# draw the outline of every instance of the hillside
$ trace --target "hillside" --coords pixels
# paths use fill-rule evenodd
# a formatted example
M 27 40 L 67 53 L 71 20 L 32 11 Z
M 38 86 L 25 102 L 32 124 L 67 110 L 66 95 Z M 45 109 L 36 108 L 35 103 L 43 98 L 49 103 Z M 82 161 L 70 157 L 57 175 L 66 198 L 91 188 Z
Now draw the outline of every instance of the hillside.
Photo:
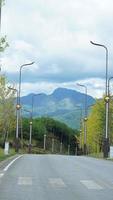
M 78 129 L 80 125 L 81 110 L 82 108 L 82 115 L 84 115 L 84 108 L 85 94 L 78 92 L 74 90 L 63 88 L 58 88 L 52 93 L 53 94 L 47 95 L 43 93 L 39 94 L 35 94 L 34 99 L 33 108 L 33 117 L 43 116 L 47 116 L 52 117 L 61 121 L 73 128 L 77 128 Z M 24 107 L 28 109 L 31 109 L 32 101 L 32 97 L 34 94 L 29 94 L 29 95 L 21 97 L 21 103 L 23 106 Z M 88 95 L 87 96 L 87 105 L 89 106 L 95 103 L 95 99 L 92 97 Z M 24 113 L 24 115 L 28 115 L 26 114 Z

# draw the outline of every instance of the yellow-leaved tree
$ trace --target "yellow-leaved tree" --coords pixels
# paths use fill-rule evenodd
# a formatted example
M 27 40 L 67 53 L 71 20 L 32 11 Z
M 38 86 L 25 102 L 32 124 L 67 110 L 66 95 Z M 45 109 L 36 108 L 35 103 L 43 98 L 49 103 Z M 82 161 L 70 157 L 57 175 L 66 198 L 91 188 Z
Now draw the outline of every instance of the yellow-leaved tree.
M 102 151 L 103 147 L 103 140 L 105 136 L 105 105 L 104 96 L 103 99 L 99 100 L 97 100 L 95 104 L 91 109 L 88 117 L 87 124 L 87 148 L 89 153 L 98 153 Z M 112 97 L 109 104 L 109 128 L 108 135 L 110 143 L 110 145 L 113 145 L 113 105 L 112 107 L 113 102 Z M 84 142 L 84 130 L 82 130 L 82 145 Z

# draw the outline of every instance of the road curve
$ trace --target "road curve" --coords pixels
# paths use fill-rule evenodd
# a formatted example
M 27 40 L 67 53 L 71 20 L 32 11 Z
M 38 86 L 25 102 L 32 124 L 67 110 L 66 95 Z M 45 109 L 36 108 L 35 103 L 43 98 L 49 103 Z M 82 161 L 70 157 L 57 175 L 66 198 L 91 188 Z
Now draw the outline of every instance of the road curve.
M 16 160 L 9 166 L 6 170 L 0 168 L 0 200 L 113 200 L 113 162 L 85 157 L 53 155 L 24 155 L 24 156 Z

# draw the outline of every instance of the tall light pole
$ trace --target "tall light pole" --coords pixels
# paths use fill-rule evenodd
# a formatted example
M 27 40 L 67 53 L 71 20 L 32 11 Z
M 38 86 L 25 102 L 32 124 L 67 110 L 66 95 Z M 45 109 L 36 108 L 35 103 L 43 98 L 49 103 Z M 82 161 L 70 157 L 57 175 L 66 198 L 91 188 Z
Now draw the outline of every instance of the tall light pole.
M 29 139 L 28 152 L 31 153 L 32 147 L 32 112 L 28 110 L 24 109 L 21 109 L 24 111 L 30 113 L 30 123 L 29 121 L 30 129 Z
M 34 97 L 38 95 L 42 95 L 40 94 L 33 94 L 32 97 L 32 122 L 33 120 L 33 113 L 34 101 Z M 46 149 L 46 139 L 47 135 L 45 133 L 44 135 L 44 139 L 43 146 L 44 152 Z
M 63 134 L 61 134 L 60 145 L 60 154 L 62 154 L 63 141 Z
M 0 0 L 0 37 L 1 35 L 1 14 L 2 8 L 4 1 L 5 0 Z
M 110 86 L 110 82 L 113 78 L 113 77 L 110 77 L 108 80 L 108 92 L 110 97 L 110 88 L 109 90 Z
M 43 147 L 45 152 L 46 148 L 46 134 L 44 134 L 44 146 Z
M 70 155 L 70 144 L 68 144 L 68 155 Z
M 18 94 L 18 98 L 17 103 L 18 101 L 17 108 L 17 109 L 19 113 L 18 116 L 19 114 L 19 118 L 20 120 L 20 116 L 21 112 L 20 114 L 21 105 L 20 100 L 21 86 L 21 81 L 22 69 L 27 66 L 30 66 L 34 64 L 34 62 L 29 62 L 31 63 L 26 63 L 20 66 L 19 75 L 19 85 Z M 17 141 L 16 139 L 15 144 L 17 148 L 17 153 L 19 149 L 19 141 L 17 137 Z
M 0 0 L 0 37 L 1 35 L 1 10 L 2 4 L 2 0 Z
M 85 90 L 85 103 L 84 107 L 85 105 L 84 110 L 85 111 L 84 118 L 84 155 L 88 154 L 87 153 L 87 87 L 85 85 L 77 83 L 77 85 L 84 88 Z
M 80 130 L 80 152 L 81 150 L 80 154 L 82 151 L 81 152 L 82 148 L 82 129 L 81 131 L 83 119 L 82 117 L 83 115 L 83 108 L 82 110 L 81 106 L 77 106 L 77 110 L 76 108 L 75 111 L 80 111 L 80 119 L 79 117 L 80 123 L 80 128 L 79 126 Z M 78 84 L 77 83 L 77 85 L 78 85 Z
M 106 110 L 105 114 L 106 112 L 106 116 L 105 131 L 105 136 L 103 144 L 103 148 L 104 158 L 107 158 L 109 153 L 109 140 L 108 133 L 109 135 L 108 131 L 109 133 L 109 95 L 108 80 L 108 50 L 106 46 L 102 44 L 95 43 L 91 41 L 90 42 L 91 44 L 101 47 L 105 49 L 106 57 L 105 56 L 106 60 L 106 77 L 105 92 L 105 96 L 106 94 L 105 99 Z
M 110 77 L 108 80 L 108 90 L 109 96 L 108 94 L 109 98 L 108 104 L 109 112 L 110 114 L 110 82 L 113 78 L 113 77 Z M 109 122 L 108 120 L 109 126 L 109 147 L 110 145 L 110 138 L 111 140 L 110 135 L 110 115 L 109 117 Z
M 29 62 L 31 63 L 27 63 L 20 66 L 19 77 L 19 88 L 18 92 L 19 90 L 19 95 L 18 96 L 19 100 L 18 101 L 20 105 L 20 100 L 21 86 L 21 81 L 22 69 L 27 66 L 32 65 L 35 63 L 33 62 Z
M 18 90 L 14 88 L 10 87 L 8 87 L 9 89 L 15 91 L 17 93 L 17 97 L 16 108 L 16 141 L 18 141 L 18 139 L 19 133 L 18 135 L 19 131 L 19 112 L 20 106 L 18 102 Z M 15 151 L 18 152 L 19 148 L 19 146 L 18 148 L 19 143 L 16 143 L 15 146 Z
M 54 151 L 54 141 L 55 143 L 54 138 L 54 129 L 52 129 L 53 133 L 52 144 L 52 154 Z

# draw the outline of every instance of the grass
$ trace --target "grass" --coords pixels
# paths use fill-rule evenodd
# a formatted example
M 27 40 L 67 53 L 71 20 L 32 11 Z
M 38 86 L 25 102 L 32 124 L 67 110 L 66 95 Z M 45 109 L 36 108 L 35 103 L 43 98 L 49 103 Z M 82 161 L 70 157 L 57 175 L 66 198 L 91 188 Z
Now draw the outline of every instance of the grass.
M 103 154 L 101 151 L 100 153 L 96 153 L 88 154 L 89 157 L 92 157 L 106 160 L 113 161 L 113 158 L 107 157 L 109 158 L 105 158 L 104 159 Z
M 99 153 L 92 153 L 88 154 L 89 157 L 100 158 L 100 159 L 103 158 L 103 153 L 101 152 Z
M 0 162 L 16 154 L 14 149 L 11 149 L 9 150 L 9 154 L 7 155 L 4 154 L 4 149 L 0 148 Z

